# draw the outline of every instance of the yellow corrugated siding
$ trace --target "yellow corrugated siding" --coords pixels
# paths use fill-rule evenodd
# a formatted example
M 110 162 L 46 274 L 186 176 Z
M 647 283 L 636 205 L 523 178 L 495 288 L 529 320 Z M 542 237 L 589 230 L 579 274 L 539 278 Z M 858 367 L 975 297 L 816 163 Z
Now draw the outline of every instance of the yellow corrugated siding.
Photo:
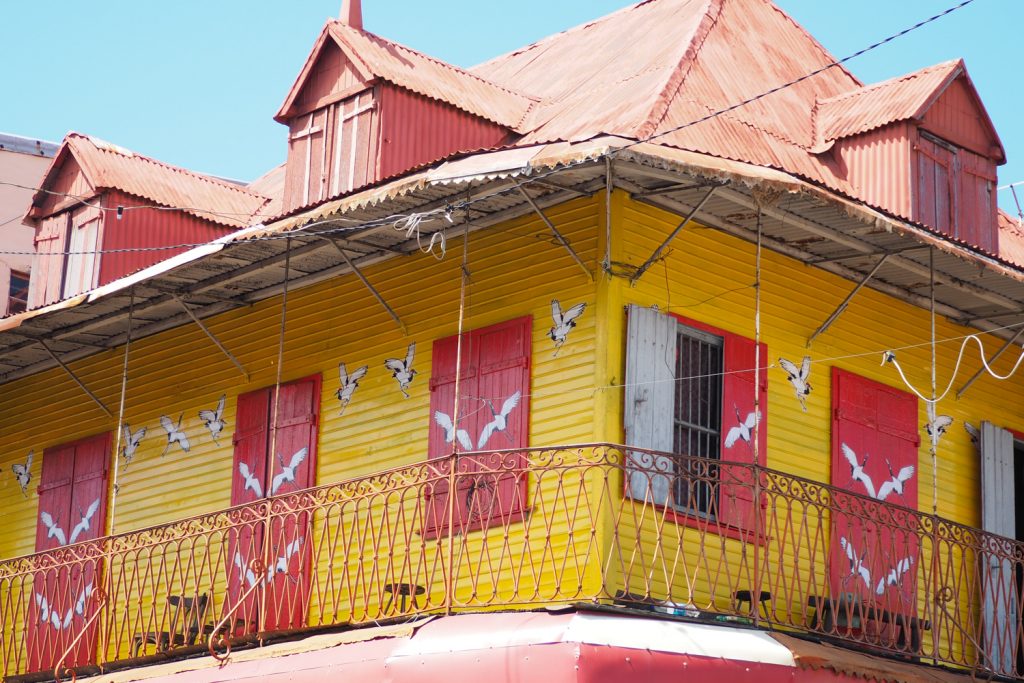
M 409 332 L 407 338 L 355 277 L 343 277 L 289 293 L 283 376 L 285 380 L 323 373 L 323 391 L 319 432 L 317 482 L 330 482 L 424 459 L 428 426 L 431 341 L 457 332 L 461 238 L 441 262 L 426 254 L 400 258 L 365 269 L 365 273 L 402 318 Z M 134 429 L 145 425 L 149 430 L 131 465 L 120 477 L 115 531 L 128 531 L 229 505 L 236 395 L 274 383 L 281 296 L 204 321 L 251 373 L 249 383 L 194 325 L 135 342 L 131 348 L 125 419 Z M 593 286 L 563 248 L 552 243 L 543 222 L 534 215 L 470 235 L 469 268 L 472 277 L 466 304 L 466 330 L 525 315 L 534 316 L 530 444 L 583 442 L 593 439 L 592 406 L 594 314 L 586 312 L 556 359 L 552 357 L 550 301 L 556 297 L 569 306 L 583 300 L 593 307 Z M 0 398 L 0 449 L 5 476 L 0 477 L 0 495 L 7 496 L 9 520 L 0 531 L 0 557 L 32 553 L 37 519 L 36 495 L 24 500 L 8 471 L 11 463 L 23 460 L 30 448 L 36 451 L 32 489 L 37 485 L 44 448 L 116 427 L 116 418 L 107 418 L 60 370 L 53 370 L 9 384 Z M 584 259 L 595 269 L 600 200 L 581 199 L 547 211 Z M 123 348 L 73 363 L 72 369 L 115 413 L 119 398 Z M 403 356 L 408 342 L 417 341 L 415 367 L 418 371 L 406 401 L 383 363 L 387 357 Z M 176 448 L 161 457 L 166 438 L 157 418 L 164 413 L 176 419 L 184 412 L 193 449 L 187 455 Z M 344 415 L 339 416 L 337 365 L 342 360 L 350 370 L 366 363 L 370 368 Z M 221 393 L 227 393 L 226 431 L 215 445 L 196 413 L 214 406 Z

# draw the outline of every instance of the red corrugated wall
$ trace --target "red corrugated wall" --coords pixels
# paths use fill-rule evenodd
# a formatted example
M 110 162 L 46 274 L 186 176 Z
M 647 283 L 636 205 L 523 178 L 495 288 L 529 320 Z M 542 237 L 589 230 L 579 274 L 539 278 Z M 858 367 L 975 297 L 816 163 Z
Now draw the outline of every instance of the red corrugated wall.
M 121 220 L 117 219 L 116 210 L 105 211 L 102 248 L 106 250 L 132 248 L 205 243 L 231 231 L 228 227 L 215 224 L 179 211 L 147 209 L 124 210 Z M 99 261 L 100 272 L 98 284 L 102 285 L 182 252 L 185 248 L 147 251 L 104 252 Z M 151 202 L 117 191 L 108 191 L 102 199 L 104 208 L 114 209 L 118 206 L 152 206 Z
M 839 172 L 847 177 L 861 198 L 871 205 L 885 207 L 897 215 L 907 219 L 912 218 L 912 200 L 911 127 L 905 123 L 898 123 L 841 140 L 836 142 L 833 154 L 839 165 Z

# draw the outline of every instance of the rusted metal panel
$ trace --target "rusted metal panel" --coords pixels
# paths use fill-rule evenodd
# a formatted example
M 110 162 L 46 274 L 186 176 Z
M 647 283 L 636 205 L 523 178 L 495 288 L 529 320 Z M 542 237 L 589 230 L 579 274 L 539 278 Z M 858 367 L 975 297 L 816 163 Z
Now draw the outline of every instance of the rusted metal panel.
M 837 141 L 832 150 L 832 155 L 837 161 L 840 172 L 845 172 L 856 195 L 872 205 L 884 207 L 896 215 L 908 219 L 912 218 L 911 201 L 912 186 L 911 177 L 911 130 L 908 124 L 900 122 Z
M 108 191 L 103 198 L 103 204 L 108 210 L 104 211 L 102 248 L 105 252 L 99 262 L 99 274 L 98 285 L 103 285 L 187 250 L 187 247 L 147 250 L 152 247 L 168 247 L 174 245 L 202 244 L 228 233 L 228 229 L 220 225 L 206 221 L 183 211 L 171 211 L 147 208 L 130 209 L 134 206 L 150 206 L 150 201 L 118 191 Z M 117 216 L 117 206 L 126 207 L 119 220 Z
M 988 121 L 988 117 L 971 85 L 964 70 L 961 77 L 954 79 L 923 115 L 922 127 L 951 142 L 983 156 L 999 160 L 1003 157 L 1001 150 L 1001 144 Z
M 338 99 L 346 93 L 366 88 L 366 81 L 334 41 L 327 41 L 313 65 L 294 102 L 295 115 L 321 108 L 334 96 Z
M 449 106 L 435 99 L 425 97 L 401 88 L 385 85 L 380 88 L 380 112 L 383 118 L 380 145 L 380 179 L 388 178 L 458 152 L 474 151 L 497 146 L 506 141 L 509 132 L 506 128 Z

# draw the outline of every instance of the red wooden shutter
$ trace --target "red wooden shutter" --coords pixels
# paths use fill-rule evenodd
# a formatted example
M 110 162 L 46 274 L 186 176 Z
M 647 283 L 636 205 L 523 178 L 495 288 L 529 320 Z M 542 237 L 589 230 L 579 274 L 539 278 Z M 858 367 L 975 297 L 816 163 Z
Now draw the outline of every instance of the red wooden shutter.
M 455 385 L 458 339 L 458 335 L 435 341 L 432 346 L 430 422 L 428 434 L 428 459 L 440 459 L 451 455 L 456 445 L 461 453 L 467 450 L 457 439 L 450 443 L 446 441 L 446 431 L 438 422 L 438 418 L 452 420 L 454 415 Z M 465 430 L 472 442 L 471 450 L 475 450 L 474 432 L 465 416 L 473 411 L 476 401 L 470 398 L 477 395 L 473 335 L 466 332 L 463 336 L 463 358 L 460 387 L 461 400 L 458 412 L 458 430 Z M 448 493 L 449 484 L 447 464 L 430 470 L 435 482 L 432 488 L 426 492 L 424 503 L 424 528 L 430 530 L 438 530 L 447 527 Z M 466 514 L 465 499 L 464 495 L 457 495 L 455 513 L 456 527 L 464 522 Z
M 468 423 L 471 435 L 476 435 L 476 450 L 504 450 L 528 447 L 528 432 L 532 318 L 525 316 L 474 332 L 474 345 L 478 350 L 477 407 Z M 471 478 L 466 500 L 468 521 L 472 525 L 488 526 L 522 512 L 525 507 L 526 483 L 527 478 L 521 469 L 525 462 L 524 454 L 491 454 L 475 457 L 477 469 L 487 473 Z M 506 428 L 499 431 L 492 431 L 486 440 L 488 427 L 499 414 L 505 414 Z
M 44 453 L 40 482 L 36 550 L 40 552 L 71 544 L 94 540 L 104 534 L 107 497 L 107 464 L 110 457 L 110 432 L 48 449 Z M 27 644 L 30 671 L 51 668 L 79 634 L 95 609 L 90 597 L 100 578 L 99 562 L 91 559 L 65 565 L 36 575 L 30 605 Z M 94 660 L 97 626 L 95 622 L 79 640 L 64 662 L 71 666 L 86 664 Z
M 65 212 L 42 220 L 35 239 L 36 254 L 33 258 L 32 272 L 28 308 L 34 308 L 55 302 L 60 298 L 64 263 L 64 255 L 68 226 L 69 213 Z
M 721 427 L 721 459 L 726 462 L 739 462 L 764 465 L 767 446 L 767 373 L 764 367 L 768 358 L 766 345 L 761 343 L 759 358 L 755 352 L 756 346 L 754 340 L 724 332 Z M 763 522 L 763 500 L 755 504 L 754 478 L 750 469 L 745 467 L 732 467 L 722 464 L 719 475 L 718 520 L 730 526 L 750 530 L 754 529 L 757 514 Z M 749 423 L 751 414 L 755 413 L 755 376 L 759 376 L 757 434 L 756 460 L 753 438 L 749 441 L 737 439 L 728 447 L 729 431 L 743 422 Z M 759 364 L 761 369 L 755 372 Z
M 833 593 L 852 593 L 898 613 L 915 612 L 917 549 L 915 529 L 903 529 L 904 522 L 882 524 L 875 508 L 881 504 L 905 506 L 916 509 L 918 502 L 917 470 L 919 444 L 917 399 L 911 394 L 835 368 L 832 374 L 833 390 L 833 424 L 832 485 L 881 502 L 875 503 L 854 499 L 840 499 L 833 514 L 833 532 L 829 575 Z M 877 590 L 880 582 L 904 559 L 910 563 L 897 585 L 884 585 L 881 594 Z M 902 494 L 885 485 L 905 467 L 914 467 L 913 474 L 902 483 Z M 866 575 L 851 569 L 851 555 L 867 570 Z M 858 468 L 850 464 L 850 453 Z

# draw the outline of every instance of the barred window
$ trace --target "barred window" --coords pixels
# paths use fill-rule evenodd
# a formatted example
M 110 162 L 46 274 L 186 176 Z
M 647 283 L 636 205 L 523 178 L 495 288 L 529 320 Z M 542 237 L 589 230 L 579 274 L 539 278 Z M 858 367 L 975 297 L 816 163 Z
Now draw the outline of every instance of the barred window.
M 674 411 L 674 453 L 687 457 L 677 459 L 675 463 L 674 500 L 675 507 L 707 513 L 717 508 L 712 502 L 717 487 L 713 486 L 718 477 L 716 463 L 720 456 L 721 430 L 723 338 L 680 324 L 677 329 Z

